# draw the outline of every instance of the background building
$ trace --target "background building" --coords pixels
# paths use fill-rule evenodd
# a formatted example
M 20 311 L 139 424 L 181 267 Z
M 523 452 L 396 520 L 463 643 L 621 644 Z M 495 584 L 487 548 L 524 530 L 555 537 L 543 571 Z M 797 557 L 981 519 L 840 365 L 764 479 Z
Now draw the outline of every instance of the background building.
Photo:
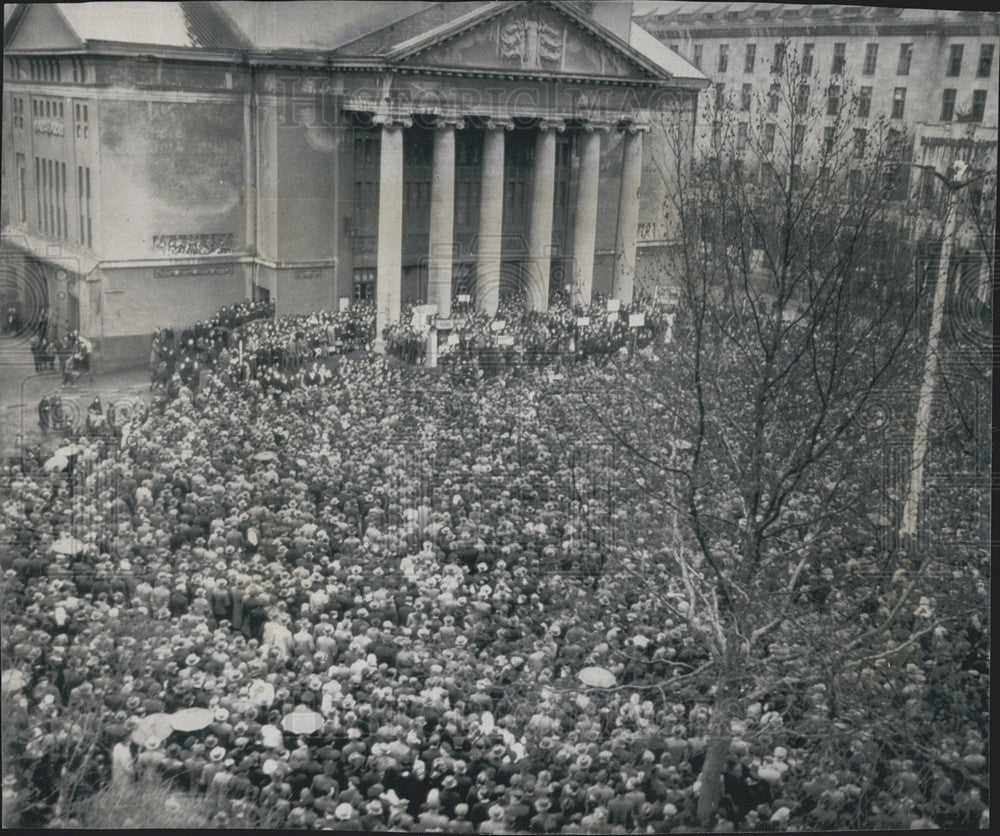
M 118 364 L 143 358 L 157 326 L 189 324 L 249 295 L 272 298 L 279 315 L 335 307 L 345 299 L 376 298 L 380 325 L 394 317 L 405 300 L 428 300 L 447 316 L 453 293 L 469 292 L 488 310 L 504 292 L 518 293 L 538 309 L 563 290 L 585 301 L 594 290 L 626 297 L 657 275 L 656 250 L 666 244 L 661 181 L 650 173 L 658 109 L 679 106 L 691 112 L 705 76 L 632 22 L 630 2 L 149 3 L 18 4 L 5 22 L 3 245 L 36 281 L 18 291 L 25 320 L 45 304 L 62 327 L 78 328 L 97 344 L 97 363 Z
M 929 166 L 945 176 L 956 158 L 968 162 L 970 177 L 984 176 L 984 184 L 969 193 L 995 195 L 1000 79 L 1000 13 L 960 10 L 772 3 L 643 2 L 635 20 L 675 52 L 691 61 L 713 80 L 701 97 L 698 139 L 705 146 L 713 126 L 709 107 L 720 97 L 729 97 L 738 109 L 751 110 L 746 102 L 766 102 L 785 56 L 795 56 L 821 96 L 853 95 L 857 97 L 857 129 L 861 131 L 883 116 L 907 138 L 910 158 L 916 166 Z M 939 236 L 944 204 L 941 182 L 929 171 L 911 168 L 908 180 L 900 182 L 899 196 L 914 196 L 922 214 L 913 230 L 919 236 Z M 969 252 L 985 299 L 991 256 L 975 254 L 977 231 L 968 223 L 959 223 L 959 246 Z M 982 217 L 996 217 L 992 210 L 982 212 Z

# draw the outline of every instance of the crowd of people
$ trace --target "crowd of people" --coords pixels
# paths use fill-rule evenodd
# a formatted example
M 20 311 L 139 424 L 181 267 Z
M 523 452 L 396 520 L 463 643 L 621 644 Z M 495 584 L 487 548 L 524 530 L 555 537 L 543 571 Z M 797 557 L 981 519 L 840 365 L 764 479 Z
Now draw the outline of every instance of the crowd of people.
M 611 357 L 621 353 L 646 349 L 653 343 L 669 337 L 671 326 L 671 305 L 640 295 L 627 305 L 616 305 L 601 295 L 596 295 L 589 306 L 571 306 L 565 302 L 554 301 L 545 313 L 528 310 L 520 300 L 503 301 L 494 317 L 467 305 L 456 305 L 447 330 L 437 330 L 439 364 L 452 368 L 470 368 L 487 375 L 497 373 L 500 369 L 523 365 L 535 365 Z M 427 328 L 414 323 L 412 306 L 406 308 L 398 321 L 387 328 L 384 336 L 387 352 L 411 364 L 426 363 Z M 632 315 L 640 314 L 641 323 L 632 324 Z
M 374 329 L 374 306 L 360 303 L 340 312 L 319 311 L 306 315 L 288 316 L 275 320 L 273 302 L 247 302 L 221 310 L 212 320 L 196 325 L 176 338 L 170 328 L 155 334 L 151 356 L 153 379 L 151 387 L 160 402 L 177 398 L 184 387 L 196 398 L 203 370 L 211 370 L 230 386 L 239 386 L 255 381 L 266 391 L 289 391 L 299 385 L 318 385 L 330 378 L 327 357 L 370 348 Z
M 40 329 L 30 344 L 35 373 L 55 373 L 57 362 L 64 387 L 71 386 L 84 374 L 91 375 L 91 360 L 93 345 L 90 340 L 75 330 L 68 331 L 60 338 L 57 333 L 49 334 L 47 329 Z
M 677 583 L 657 561 L 640 562 L 615 536 L 627 523 L 660 532 L 655 505 L 623 480 L 615 461 L 592 451 L 595 427 L 577 410 L 570 438 L 557 389 L 565 376 L 629 366 L 633 359 L 610 348 L 630 334 L 614 322 L 575 332 L 579 311 L 505 317 L 525 348 L 569 338 L 609 350 L 610 359 L 587 358 L 566 368 L 526 363 L 516 376 L 425 375 L 368 353 L 318 372 L 317 357 L 370 341 L 370 308 L 285 320 L 249 304 L 175 347 L 175 368 L 193 357 L 201 372 L 197 393 L 184 384 L 157 409 L 132 413 L 111 456 L 100 439 L 82 437 L 66 467 L 53 467 L 40 448 L 9 469 L 3 519 L 3 703 L 9 755 L 4 804 L 24 825 L 79 824 L 65 804 L 64 775 L 78 772 L 91 789 L 147 770 L 218 803 L 218 825 L 248 825 L 265 813 L 276 826 L 341 830 L 605 833 L 684 831 L 693 826 L 709 720 L 705 694 L 692 687 L 665 692 L 657 683 L 704 664 L 681 625 L 663 617 L 656 600 Z M 742 719 L 741 785 L 727 772 L 727 818 L 749 829 L 783 830 L 797 804 L 782 788 L 806 775 L 808 751 L 784 729 L 779 712 L 755 704 Z M 189 708 L 208 709 L 210 718 L 196 727 L 176 728 L 168 719 Z M 276 372 L 306 385 L 272 387 L 267 375 Z M 653 340 L 666 319 L 646 309 Z M 608 681 L 596 682 L 584 674 L 596 668 Z M 483 333 L 472 314 L 468 334 Z
M 248 804 L 274 811 L 285 825 L 342 829 L 441 829 L 453 832 L 670 830 L 692 804 L 692 762 L 700 753 L 685 735 L 702 721 L 694 705 L 664 700 L 642 686 L 673 655 L 666 626 L 652 621 L 627 572 L 597 593 L 589 582 L 603 565 L 600 498 L 591 498 L 587 515 L 571 494 L 557 426 L 537 395 L 551 369 L 530 370 L 539 379 L 499 395 L 497 381 L 459 387 L 451 377 L 417 375 L 371 355 L 335 367 L 328 385 L 299 387 L 262 399 L 259 378 L 232 387 L 209 362 L 197 402 L 186 387 L 159 412 L 135 415 L 117 456 L 100 457 L 84 437 L 71 476 L 29 456 L 11 477 L 4 531 L 14 545 L 3 558 L 7 727 L 39 728 L 14 759 L 9 798 L 19 800 L 26 823 L 51 817 L 60 773 L 73 756 L 73 724 L 89 712 L 102 727 L 94 781 L 107 780 L 113 746 L 130 769 L 153 768 L 190 789 L 228 798 L 227 821 L 239 821 Z M 133 742 L 144 717 L 194 706 L 210 708 L 214 719 L 206 729 Z M 604 665 L 622 687 L 592 690 L 576 677 L 588 665 Z M 322 720 L 312 731 L 285 731 L 283 719 L 308 709 Z M 536 417 L 524 438 L 511 438 L 526 413 Z M 78 551 L 56 548 L 68 533 L 80 539 Z M 630 603 L 608 610 L 605 596 L 619 594 Z M 553 565 L 573 567 L 581 576 L 550 571 Z M 275 333 L 256 321 L 246 330 Z M 515 442 L 530 455 L 510 456 Z

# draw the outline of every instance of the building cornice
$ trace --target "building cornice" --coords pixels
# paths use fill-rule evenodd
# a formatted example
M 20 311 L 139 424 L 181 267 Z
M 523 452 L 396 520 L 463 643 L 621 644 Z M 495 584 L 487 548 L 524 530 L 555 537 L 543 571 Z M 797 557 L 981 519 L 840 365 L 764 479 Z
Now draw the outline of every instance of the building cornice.
M 808 36 L 820 38 L 831 38 L 837 36 L 857 36 L 880 37 L 896 36 L 955 37 L 1000 37 L 1000 23 L 989 26 L 978 25 L 974 23 L 896 22 L 883 23 L 863 22 L 784 23 L 780 22 L 729 22 L 719 25 L 708 25 L 696 23 L 688 26 L 672 25 L 657 25 L 655 21 L 644 22 L 644 28 L 661 41 L 676 39 L 702 39 L 764 37 L 797 37 Z

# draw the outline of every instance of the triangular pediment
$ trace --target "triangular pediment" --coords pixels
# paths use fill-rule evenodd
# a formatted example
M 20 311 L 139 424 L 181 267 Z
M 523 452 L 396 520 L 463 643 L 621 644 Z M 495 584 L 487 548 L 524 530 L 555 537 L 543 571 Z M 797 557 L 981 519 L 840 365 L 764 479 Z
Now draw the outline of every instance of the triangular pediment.
M 55 51 L 81 48 L 83 43 L 54 4 L 36 3 L 22 4 L 21 15 L 10 23 L 13 29 L 5 39 L 5 50 L 9 52 L 16 51 Z
M 396 56 L 400 65 L 518 73 L 548 73 L 574 76 L 631 79 L 663 78 L 665 74 L 652 71 L 646 62 L 595 24 L 590 24 L 579 16 L 568 12 L 562 4 L 542 2 L 524 2 L 511 5 L 501 13 L 471 21 L 467 28 L 443 32 L 436 38 L 433 32 L 411 44 L 402 44 Z

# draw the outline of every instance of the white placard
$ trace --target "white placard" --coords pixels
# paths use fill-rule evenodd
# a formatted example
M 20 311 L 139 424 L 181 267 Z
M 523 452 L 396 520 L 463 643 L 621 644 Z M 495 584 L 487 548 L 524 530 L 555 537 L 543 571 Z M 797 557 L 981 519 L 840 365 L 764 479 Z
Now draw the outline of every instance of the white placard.
M 498 339 L 498 344 L 501 346 L 514 346 L 514 337 L 511 335 L 501 335 Z
M 458 303 L 471 303 L 471 298 L 470 294 L 458 294 L 457 299 Z
M 491 329 L 493 332 L 497 332 L 502 331 L 506 324 L 504 320 L 496 320 L 491 323 Z
M 453 328 L 453 319 L 439 319 L 434 322 L 434 326 L 439 330 L 449 330 Z
M 619 313 L 616 311 L 608 314 L 607 319 L 610 322 L 616 322 L 619 317 Z
M 346 312 L 350 307 L 351 301 L 350 297 L 339 297 L 339 312 Z
M 621 299 L 609 299 L 607 302 L 607 310 L 610 312 L 616 312 L 620 310 L 621 306 Z
M 460 335 L 453 333 L 448 336 L 448 346 L 456 346 L 460 344 Z
M 578 317 L 576 321 L 577 326 L 582 327 L 589 326 L 591 323 L 591 318 L 588 316 L 584 316 L 582 317 Z
M 629 327 L 643 327 L 645 324 L 645 316 L 644 312 L 631 314 L 629 317 Z

